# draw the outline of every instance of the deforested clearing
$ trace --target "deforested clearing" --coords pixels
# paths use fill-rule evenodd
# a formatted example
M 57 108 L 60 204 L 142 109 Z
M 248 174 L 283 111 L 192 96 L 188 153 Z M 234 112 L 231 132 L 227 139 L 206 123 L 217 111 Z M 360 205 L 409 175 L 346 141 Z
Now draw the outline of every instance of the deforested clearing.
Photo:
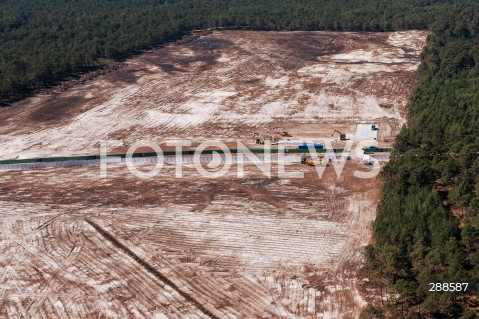
M 343 174 L 338 177 L 332 167 L 328 167 L 320 180 L 314 168 L 299 163 L 286 165 L 287 171 L 304 172 L 304 178 L 282 178 L 277 174 L 267 177 L 254 165 L 246 164 L 244 177 L 238 178 L 235 168 L 218 179 L 203 178 L 191 165 L 185 164 L 183 178 L 175 178 L 174 164 L 166 164 L 158 177 L 140 180 L 121 165 L 109 165 L 107 178 L 101 178 L 97 166 L 53 168 L 28 171 L 0 171 L 0 317 L 23 318 L 356 318 L 370 297 L 362 287 L 363 247 L 369 243 L 381 182 L 379 178 L 361 179 L 354 176 L 355 171 L 369 170 L 360 161 L 347 161 Z M 160 141 L 170 137 L 191 139 L 193 144 L 212 139 L 228 142 L 238 139 L 251 146 L 253 133 L 273 136 L 282 131 L 288 131 L 294 140 L 328 137 L 336 130 L 351 134 L 359 123 L 379 123 L 378 144 L 390 146 L 404 121 L 404 109 L 417 77 L 416 72 L 428 32 L 361 33 L 216 31 L 189 42 L 156 49 L 126 61 L 122 67 L 67 90 L 33 97 L 0 110 L 1 159 L 67 155 L 98 154 L 100 140 L 123 140 L 126 147 L 140 140 Z M 151 164 L 144 163 L 140 169 L 148 169 Z
M 402 112 L 415 82 L 415 71 L 420 63 L 419 55 L 425 43 L 427 32 L 417 31 L 386 33 L 276 32 L 250 32 L 228 31 L 213 33 L 182 45 L 173 45 L 148 52 L 126 62 L 124 66 L 68 91 L 34 97 L 18 103 L 7 109 L 0 109 L 0 141 L 2 148 L 0 159 L 87 154 L 98 153 L 100 140 L 117 139 L 130 145 L 139 140 L 153 140 L 159 143 L 167 137 L 191 138 L 200 141 L 212 139 L 251 139 L 252 132 L 260 131 L 267 133 L 279 128 L 296 131 L 295 137 L 305 135 L 303 128 L 315 123 L 331 132 L 339 125 L 346 127 L 359 121 L 375 121 L 382 124 L 384 142 L 392 141 L 405 120 Z
M 213 181 L 202 177 L 191 167 L 184 167 L 185 178 L 175 180 L 173 167 L 165 168 L 161 177 L 144 181 L 133 176 L 123 167 L 112 167 L 108 180 L 99 179 L 97 167 L 66 168 L 2 174 L 2 192 L 0 204 L 2 212 L 1 263 L 4 270 L 2 280 L 2 315 L 19 316 L 24 312 L 33 317 L 63 318 L 61 312 L 85 318 L 109 317 L 116 318 L 157 318 L 159 313 L 169 318 L 210 318 L 197 307 L 196 302 L 219 318 L 355 318 L 366 301 L 360 293 L 358 273 L 361 263 L 362 250 L 370 237 L 369 225 L 374 217 L 374 204 L 378 196 L 378 187 L 367 187 L 378 180 L 358 180 L 353 177 L 353 170 L 362 168 L 350 164 L 338 181 L 333 170 L 327 171 L 321 180 L 310 170 L 298 164 L 287 167 L 288 171 L 303 171 L 306 175 L 304 179 L 265 178 L 259 170 L 249 166 L 247 177 L 240 180 L 232 173 Z M 150 267 L 168 279 L 171 283 L 157 277 Z

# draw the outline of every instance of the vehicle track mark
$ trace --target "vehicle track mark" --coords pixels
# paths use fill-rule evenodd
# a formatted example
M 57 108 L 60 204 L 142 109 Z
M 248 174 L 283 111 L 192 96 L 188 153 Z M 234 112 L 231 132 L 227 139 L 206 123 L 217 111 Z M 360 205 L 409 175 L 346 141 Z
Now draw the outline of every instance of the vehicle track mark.
M 127 255 L 135 260 L 139 264 L 148 272 L 161 281 L 172 288 L 180 295 L 188 301 L 195 305 L 202 313 L 209 317 L 213 319 L 220 319 L 220 317 L 214 314 L 196 299 L 189 294 L 180 289 L 177 285 L 168 278 L 162 274 L 147 262 L 141 258 L 128 248 L 124 245 L 111 234 L 107 231 L 95 223 L 90 220 L 86 219 L 85 221 L 91 226 L 103 237 L 116 247 L 122 251 Z

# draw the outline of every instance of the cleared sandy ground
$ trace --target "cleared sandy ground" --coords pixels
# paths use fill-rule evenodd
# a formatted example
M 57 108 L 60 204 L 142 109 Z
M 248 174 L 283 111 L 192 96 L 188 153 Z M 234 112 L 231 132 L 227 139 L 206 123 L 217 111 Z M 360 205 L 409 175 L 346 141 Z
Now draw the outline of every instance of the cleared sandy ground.
M 365 303 L 359 293 L 357 271 L 360 265 L 363 247 L 369 240 L 369 225 L 373 218 L 379 187 L 367 187 L 378 180 L 362 180 L 352 177 L 353 170 L 365 168 L 350 161 L 339 181 L 330 168 L 320 181 L 312 168 L 291 164 L 286 170 L 306 172 L 306 179 L 267 179 L 256 167 L 248 166 L 246 178 L 239 179 L 232 173 L 214 181 L 201 177 L 191 168 L 185 167 L 185 179 L 174 179 L 173 169 L 164 168 L 163 177 L 145 181 L 134 177 L 123 167 L 111 167 L 109 179 L 98 178 L 98 167 L 85 167 L 1 173 L 0 208 L 2 212 L 1 227 L 0 263 L 2 271 L 0 279 L 0 316 L 42 318 L 211 318 L 194 303 L 199 304 L 218 318 L 354 318 Z M 141 262 L 147 264 L 176 285 L 175 290 Z M 122 246 L 103 235 L 93 224 L 109 233 Z M 125 248 L 131 250 L 142 262 L 129 255 Z
M 255 166 L 246 166 L 246 177 L 238 178 L 234 171 L 218 179 L 203 178 L 188 164 L 184 169 L 184 178 L 176 179 L 170 163 L 157 178 L 142 180 L 128 173 L 123 165 L 110 165 L 108 177 L 101 180 L 99 168 L 95 166 L 0 172 L 0 318 L 210 318 L 357 318 L 368 297 L 361 293 L 361 270 L 363 247 L 370 241 L 370 231 L 380 188 L 379 179 L 358 179 L 353 176 L 355 170 L 368 170 L 360 162 L 348 161 L 344 173 L 338 179 L 332 168 L 327 168 L 322 180 L 316 176 L 314 168 L 298 164 L 287 165 L 288 171 L 305 171 L 305 179 L 266 178 Z M 391 143 L 404 120 L 402 110 L 414 83 L 419 54 L 425 42 L 425 32 L 373 33 L 273 32 L 215 32 L 186 44 L 155 50 L 125 62 L 125 67 L 63 93 L 31 98 L 0 111 L 1 159 L 50 155 L 94 154 L 99 152 L 99 140 L 124 139 L 127 145 L 142 139 L 159 140 L 173 136 L 201 141 L 211 139 L 251 141 L 253 131 L 267 134 L 287 129 L 295 138 L 329 136 L 335 128 L 353 134 L 357 122 L 380 123 L 379 143 Z
M 160 141 L 168 137 L 188 137 L 198 141 L 214 138 L 225 140 L 239 138 L 250 142 L 255 131 L 266 135 L 287 129 L 295 137 L 314 136 L 319 137 L 330 136 L 335 128 L 352 134 L 358 121 L 381 123 L 381 142 L 391 142 L 404 122 L 401 111 L 415 82 L 415 72 L 419 63 L 418 56 L 424 45 L 427 33 L 415 31 L 390 33 L 266 32 L 217 32 L 180 46 L 172 46 L 152 51 L 128 61 L 125 67 L 58 95 L 46 95 L 25 100 L 7 109 L 0 109 L 0 141 L 2 148 L 0 158 L 5 159 L 59 155 L 97 154 L 100 140 L 119 139 L 130 145 L 141 139 Z

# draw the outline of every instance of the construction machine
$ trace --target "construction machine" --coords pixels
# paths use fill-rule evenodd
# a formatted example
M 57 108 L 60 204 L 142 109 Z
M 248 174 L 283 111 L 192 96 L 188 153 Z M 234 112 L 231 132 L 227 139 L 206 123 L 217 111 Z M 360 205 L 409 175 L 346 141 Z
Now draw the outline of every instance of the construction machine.
M 272 136 L 268 135 L 263 136 L 259 135 L 258 135 L 254 137 L 254 140 L 256 144 L 263 145 L 266 143 L 264 142 L 270 142 L 275 140 Z
M 282 137 L 291 137 L 293 136 L 286 131 L 283 131 L 281 134 Z
M 304 164 L 310 166 L 315 166 L 314 161 L 310 158 L 303 157 L 302 159 L 301 157 L 301 164 Z
M 333 137 L 335 133 L 338 133 L 340 137 L 340 140 L 346 140 L 347 138 L 346 139 L 346 134 L 341 132 L 337 130 L 334 130 L 334 131 L 331 136 Z
M 309 166 L 324 165 L 329 166 L 329 165 L 331 161 L 330 159 L 327 163 L 323 158 L 319 158 L 319 163 L 315 163 L 313 159 L 309 157 L 302 157 L 301 160 L 301 164 L 304 164 Z
M 256 138 L 255 143 L 260 145 L 264 145 L 265 144 L 264 139 L 259 137 L 260 138 Z
M 260 145 L 264 145 L 264 138 L 260 135 L 261 134 L 256 132 L 254 133 L 253 134 L 253 138 L 255 143 Z

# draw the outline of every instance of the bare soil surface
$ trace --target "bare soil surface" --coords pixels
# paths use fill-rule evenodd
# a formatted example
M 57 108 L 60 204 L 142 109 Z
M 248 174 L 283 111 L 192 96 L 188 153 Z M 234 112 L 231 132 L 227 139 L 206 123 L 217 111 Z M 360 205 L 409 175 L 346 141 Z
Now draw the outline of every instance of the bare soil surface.
M 145 181 L 132 176 L 123 166 L 111 166 L 108 179 L 99 179 L 97 167 L 86 167 L 2 173 L 0 208 L 2 212 L 0 245 L 1 267 L 0 316 L 40 318 L 208 318 L 355 318 L 365 303 L 358 290 L 357 272 L 361 264 L 363 247 L 368 243 L 379 187 L 370 187 L 379 180 L 362 180 L 351 176 L 356 169 L 365 170 L 358 164 L 350 162 L 339 180 L 330 167 L 320 180 L 313 169 L 299 164 L 287 166 L 287 171 L 305 171 L 305 179 L 266 178 L 255 166 L 248 166 L 245 178 L 239 179 L 232 173 L 214 181 L 200 176 L 192 167 L 185 167 L 185 179 L 174 179 L 173 167 L 165 168 L 163 176 Z
M 366 299 L 360 290 L 364 247 L 369 241 L 381 184 L 379 178 L 359 179 L 353 176 L 356 170 L 365 171 L 371 169 L 356 161 L 348 161 L 340 178 L 330 166 L 320 180 L 313 167 L 299 164 L 286 165 L 287 171 L 305 172 L 305 179 L 281 178 L 276 174 L 269 178 L 253 165 L 247 163 L 244 177 L 238 178 L 234 169 L 216 180 L 203 177 L 189 164 L 185 164 L 183 178 L 176 179 L 173 164 L 166 164 L 159 176 L 146 180 L 135 177 L 122 165 L 109 165 L 107 178 L 100 178 L 100 167 L 91 166 L 0 172 L 0 318 L 313 318 L 317 319 L 358 318 Z M 125 62 L 124 66 L 57 94 L 41 95 L 0 110 L 0 159 L 99 153 L 99 141 L 109 139 L 123 139 L 127 146 L 144 139 L 158 141 L 170 137 L 189 138 L 196 142 L 218 139 L 228 144 L 237 139 L 250 143 L 254 132 L 274 136 L 288 130 L 293 139 L 330 137 L 334 129 L 353 134 L 357 123 L 380 123 L 379 142 L 385 145 L 391 144 L 404 121 L 403 109 L 416 79 L 417 59 L 428 33 L 416 31 L 389 33 L 257 32 L 216 31 L 191 41 L 151 51 Z M 151 164 L 142 163 L 139 168 L 148 169 Z
M 335 129 L 354 134 L 354 125 L 359 122 L 381 123 L 380 142 L 391 143 L 404 121 L 403 110 L 415 81 L 415 72 L 419 63 L 418 57 L 425 43 L 427 33 L 418 31 L 387 33 L 269 32 L 217 31 L 187 43 L 154 50 L 126 62 L 126 65 L 59 94 L 37 96 L 0 110 L 0 142 L 2 146 L 1 159 L 65 155 L 98 154 L 100 141 L 111 139 L 123 140 L 127 146 L 144 139 L 159 142 L 170 137 L 190 138 L 196 141 L 219 139 L 224 141 L 240 139 L 251 143 L 254 132 L 273 136 L 282 131 L 292 131 L 293 138 L 330 136 Z

